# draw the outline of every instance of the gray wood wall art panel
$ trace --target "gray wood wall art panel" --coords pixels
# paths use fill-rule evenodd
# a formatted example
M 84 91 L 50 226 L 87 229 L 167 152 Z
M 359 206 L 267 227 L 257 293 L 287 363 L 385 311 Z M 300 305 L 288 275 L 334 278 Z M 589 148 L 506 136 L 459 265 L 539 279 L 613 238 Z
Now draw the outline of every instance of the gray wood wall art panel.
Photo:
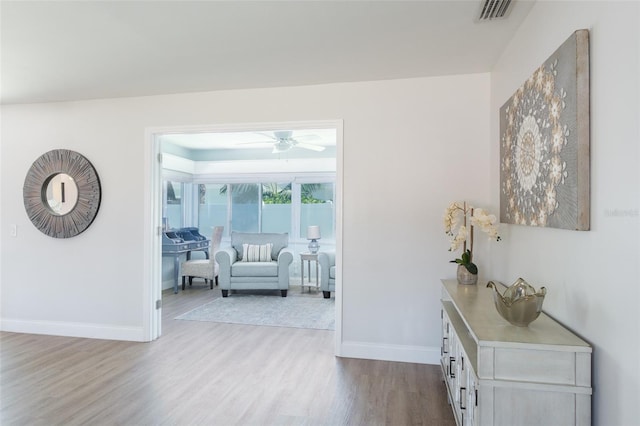
M 101 188 L 98 175 L 92 164 L 82 155 L 74 151 L 63 149 L 57 149 L 45 153 L 34 162 L 27 173 L 23 188 L 23 196 L 24 204 L 28 217 L 37 229 L 49 236 L 56 238 L 68 238 L 76 236 L 86 230 L 94 220 L 100 207 L 101 197 Z

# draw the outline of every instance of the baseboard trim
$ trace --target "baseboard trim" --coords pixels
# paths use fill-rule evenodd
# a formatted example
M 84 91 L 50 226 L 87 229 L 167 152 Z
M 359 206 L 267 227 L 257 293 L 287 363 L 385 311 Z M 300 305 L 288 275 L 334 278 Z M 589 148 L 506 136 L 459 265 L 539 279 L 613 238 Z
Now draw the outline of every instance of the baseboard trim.
M 171 280 L 162 282 L 162 290 L 172 289 L 174 286 L 175 281 L 173 279 Z M 179 286 L 181 285 L 179 279 Z
M 438 365 L 440 362 L 440 347 L 413 346 L 405 345 L 394 345 L 376 344 L 365 342 L 343 341 L 341 346 L 340 357 L 378 360 Z
M 50 321 L 41 321 L 6 319 L 0 319 L 0 330 L 8 332 L 62 336 L 112 340 L 144 342 L 145 340 L 143 327 L 128 327 L 81 323 Z

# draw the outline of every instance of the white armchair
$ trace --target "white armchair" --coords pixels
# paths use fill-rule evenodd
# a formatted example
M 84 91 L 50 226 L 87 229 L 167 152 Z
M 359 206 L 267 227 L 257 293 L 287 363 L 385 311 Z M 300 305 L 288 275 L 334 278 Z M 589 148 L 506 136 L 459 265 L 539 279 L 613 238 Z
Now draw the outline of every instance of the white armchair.
M 328 300 L 331 296 L 331 291 L 335 292 L 335 279 L 336 275 L 335 256 L 335 252 L 331 251 L 323 252 L 318 253 L 318 260 L 320 267 L 320 286 L 323 293 L 323 297 Z
M 189 285 L 192 285 L 193 277 L 204 278 L 206 284 L 209 279 L 210 283 L 210 288 L 213 289 L 214 281 L 215 279 L 215 284 L 218 285 L 219 266 L 215 259 L 215 254 L 219 249 L 224 227 L 222 226 L 216 226 L 214 229 L 211 241 L 211 251 L 209 255 L 209 259 L 197 259 L 185 261 L 181 264 L 182 286 L 183 291 L 185 288 L 185 280 L 187 276 L 189 280 Z

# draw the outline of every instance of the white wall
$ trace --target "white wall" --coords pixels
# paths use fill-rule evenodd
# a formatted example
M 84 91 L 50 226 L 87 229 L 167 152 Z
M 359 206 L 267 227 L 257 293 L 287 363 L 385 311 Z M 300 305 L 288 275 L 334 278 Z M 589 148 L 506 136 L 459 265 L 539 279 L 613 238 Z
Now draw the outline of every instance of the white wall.
M 145 129 L 173 126 L 342 119 L 344 123 L 343 285 L 343 355 L 436 363 L 439 356 L 439 278 L 455 274 L 442 225 L 442 213 L 450 201 L 466 199 L 481 204 L 489 200 L 489 74 L 462 76 L 172 95 L 152 97 L 2 107 L 1 183 L 2 231 L 17 223 L 18 238 L 2 233 L 1 312 L 3 330 L 142 340 L 143 292 L 144 153 Z M 94 223 L 85 233 L 68 240 L 54 240 L 37 231 L 27 218 L 22 202 L 22 183 L 29 166 L 39 155 L 53 148 L 74 149 L 86 156 L 97 168 L 103 187 L 102 205 Z
M 639 236 L 639 149 L 640 89 L 639 44 L 640 10 L 638 2 L 542 2 L 538 1 L 495 67 L 491 77 L 491 186 L 493 203 L 499 203 L 499 108 L 536 68 L 577 29 L 590 29 L 591 94 L 591 231 L 582 232 L 503 225 L 504 242 L 495 246 L 492 271 L 496 278 L 509 284 L 521 276 L 537 287 L 545 285 L 548 291 L 543 308 L 593 345 L 593 413 L 594 425 L 638 425 L 638 398 L 640 394 L 640 318 L 639 309 L 640 291 L 636 269 L 640 263 Z

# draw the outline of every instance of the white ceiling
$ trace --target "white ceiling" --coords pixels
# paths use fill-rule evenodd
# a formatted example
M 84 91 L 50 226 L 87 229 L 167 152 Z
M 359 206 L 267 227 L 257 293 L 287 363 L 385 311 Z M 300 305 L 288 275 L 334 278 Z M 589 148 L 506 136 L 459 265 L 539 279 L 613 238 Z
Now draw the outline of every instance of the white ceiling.
M 300 85 L 485 72 L 489 71 L 530 9 L 532 1 L 516 0 L 508 19 L 477 23 L 475 19 L 479 12 L 481 0 L 411 1 L 196 1 L 16 1 L 0 0 L 0 103 L 5 104 L 94 99 L 230 89 Z

